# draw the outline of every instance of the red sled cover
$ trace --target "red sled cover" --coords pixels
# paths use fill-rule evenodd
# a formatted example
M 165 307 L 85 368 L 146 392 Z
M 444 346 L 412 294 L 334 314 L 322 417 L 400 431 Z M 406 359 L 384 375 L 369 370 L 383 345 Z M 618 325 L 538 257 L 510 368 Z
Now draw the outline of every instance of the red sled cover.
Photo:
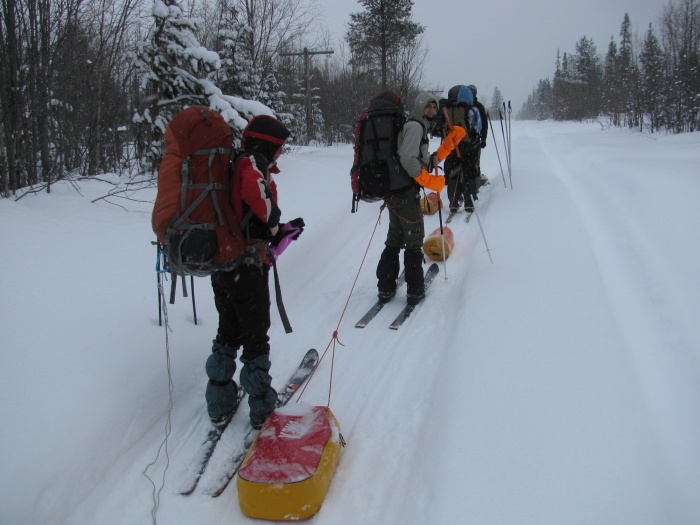
M 240 507 L 243 513 L 250 517 L 272 520 L 298 520 L 310 517 L 320 509 L 340 455 L 341 437 L 338 422 L 328 407 L 296 404 L 273 411 L 249 451 L 238 472 L 237 481 Z

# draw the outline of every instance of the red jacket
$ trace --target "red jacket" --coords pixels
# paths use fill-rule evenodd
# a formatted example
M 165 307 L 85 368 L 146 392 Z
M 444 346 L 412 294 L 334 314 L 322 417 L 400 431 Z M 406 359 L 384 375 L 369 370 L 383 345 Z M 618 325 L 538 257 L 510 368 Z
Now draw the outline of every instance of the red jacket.
M 241 228 L 246 238 L 267 240 L 270 234 L 269 230 L 279 224 L 281 212 L 277 205 L 277 187 L 272 177 L 272 173 L 279 173 L 279 169 L 274 164 L 268 168 L 266 161 L 262 155 L 244 154 L 236 163 L 232 184 L 231 203 L 240 224 L 248 211 L 252 209 L 252 214 L 247 224 Z

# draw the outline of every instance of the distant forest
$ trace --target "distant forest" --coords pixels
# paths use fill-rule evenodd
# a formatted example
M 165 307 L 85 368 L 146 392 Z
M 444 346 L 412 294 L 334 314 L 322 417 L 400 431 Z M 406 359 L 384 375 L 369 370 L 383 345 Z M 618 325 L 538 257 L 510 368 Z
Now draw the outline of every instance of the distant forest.
M 700 10 L 697 0 L 672 0 L 662 9 L 657 29 L 651 23 L 642 38 L 632 36 L 630 15 L 625 14 L 620 29 L 618 41 L 611 37 L 604 57 L 599 53 L 594 42 L 585 36 L 576 43 L 574 53 L 557 53 L 554 77 L 541 80 L 529 96 L 518 115 L 521 119 L 545 119 L 568 120 L 603 119 L 613 126 L 625 126 L 651 132 L 663 131 L 672 133 L 691 132 L 700 129 Z
M 353 126 L 370 93 L 389 86 L 408 101 L 427 85 L 422 73 L 428 53 L 423 41 L 424 27 L 412 20 L 413 0 L 358 0 L 358 11 L 351 14 L 342 44 L 334 49 L 315 0 L 1 0 L 0 15 L 0 199 L 18 195 L 18 191 L 50 191 L 55 180 L 113 173 L 152 179 L 162 154 L 164 126 L 179 109 L 201 103 L 223 114 L 238 138 L 244 125 L 255 114 L 270 110 L 292 130 L 293 145 L 351 142 Z M 699 94 L 700 17 L 697 0 L 671 0 L 661 13 L 659 30 L 651 26 L 641 43 L 635 43 L 627 14 L 622 24 L 619 43 L 612 40 L 603 59 L 592 41 L 584 37 L 577 43 L 575 53 L 558 56 L 554 78 L 541 80 L 520 112 L 521 119 L 569 119 L 606 118 L 614 125 L 680 132 L 699 129 Z M 497 111 L 503 99 L 497 87 L 491 99 L 491 111 Z

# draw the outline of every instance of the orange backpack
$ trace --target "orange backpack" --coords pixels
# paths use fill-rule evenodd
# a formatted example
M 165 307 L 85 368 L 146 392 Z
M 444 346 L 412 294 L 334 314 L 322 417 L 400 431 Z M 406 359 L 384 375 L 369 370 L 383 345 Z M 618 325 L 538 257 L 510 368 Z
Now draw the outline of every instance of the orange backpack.
M 166 127 L 165 136 L 166 151 L 159 167 L 157 195 L 152 215 L 152 227 L 164 249 L 172 273 L 184 275 L 206 276 L 216 271 L 233 269 L 243 263 L 261 265 L 265 257 L 265 246 L 261 243 L 248 246 L 230 201 L 233 143 L 232 130 L 221 115 L 203 106 L 192 106 L 178 113 Z

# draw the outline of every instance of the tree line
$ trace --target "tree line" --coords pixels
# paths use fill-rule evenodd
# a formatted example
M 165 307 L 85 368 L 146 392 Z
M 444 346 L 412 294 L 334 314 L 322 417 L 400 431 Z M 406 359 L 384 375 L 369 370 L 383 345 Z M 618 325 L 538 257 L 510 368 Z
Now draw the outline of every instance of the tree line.
M 584 36 L 575 44 L 575 52 L 571 54 L 557 52 L 555 72 L 552 79 L 542 79 L 527 99 L 518 115 L 522 119 L 537 119 L 576 120 L 606 118 L 611 125 L 631 127 L 652 132 L 662 130 L 673 133 L 690 132 L 700 129 L 700 7 L 697 0 L 670 0 L 659 15 L 659 33 L 651 23 L 640 42 L 635 43 L 632 35 L 630 16 L 625 14 L 621 25 L 618 42 L 612 37 L 604 57 L 600 56 L 593 40 Z
M 358 12 L 352 14 L 341 49 L 333 49 L 330 37 L 320 24 L 316 0 L 66 0 L 0 0 L 0 156 L 1 195 L 6 198 L 27 187 L 50 191 L 52 182 L 70 176 L 91 176 L 105 172 L 153 174 L 162 153 L 164 127 L 175 113 L 190 104 L 204 104 L 224 114 L 238 138 L 247 118 L 270 109 L 291 128 L 296 144 L 306 144 L 309 138 L 320 143 L 352 140 L 352 127 L 370 94 L 382 86 L 391 86 L 405 97 L 412 97 L 422 82 L 422 69 L 427 53 L 420 37 L 425 28 L 411 20 L 412 0 L 360 0 Z M 330 53 L 304 62 L 301 51 L 323 49 Z

